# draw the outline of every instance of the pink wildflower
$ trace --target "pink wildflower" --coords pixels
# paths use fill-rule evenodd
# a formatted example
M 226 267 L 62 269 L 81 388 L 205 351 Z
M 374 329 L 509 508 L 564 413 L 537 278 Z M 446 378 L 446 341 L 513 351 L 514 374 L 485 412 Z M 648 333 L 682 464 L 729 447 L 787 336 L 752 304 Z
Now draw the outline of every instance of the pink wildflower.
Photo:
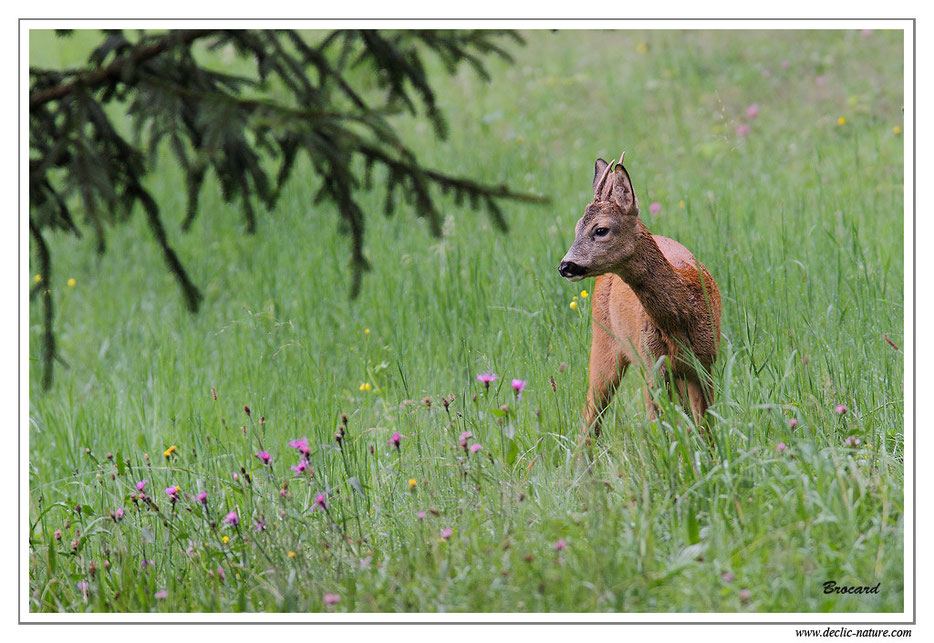
M 779 442 L 776 446 L 776 451 L 780 453 L 784 451 L 788 448 L 786 444 L 782 442 Z
M 216 571 L 216 573 L 219 579 L 223 582 L 225 579 L 225 572 L 223 568 L 219 566 Z
M 197 494 L 196 498 L 201 504 L 206 506 L 207 502 L 207 492 L 203 491 L 198 494 Z
M 872 34 L 874 30 L 870 29 L 862 29 L 861 31 L 862 35 L 867 36 Z
M 736 128 L 736 134 L 741 137 L 745 136 L 749 134 L 751 130 L 750 126 L 747 124 L 742 124 Z
M 521 400 L 523 391 L 526 386 L 527 382 L 525 380 L 517 379 L 512 379 L 511 386 L 515 393 L 516 401 Z
M 391 437 L 388 443 L 389 445 L 394 447 L 398 450 L 400 447 L 402 437 L 400 433 L 396 432 Z
M 758 104 L 752 104 L 747 108 L 746 113 L 747 117 L 751 119 L 755 118 L 759 112 L 759 108 Z
M 490 384 L 498 378 L 497 374 L 490 372 L 485 372 L 477 375 L 477 380 L 483 383 L 486 389 L 489 389 Z
M 658 202 L 652 202 L 649 207 L 649 211 L 652 216 L 656 215 L 660 212 L 661 208 L 661 204 Z
M 784 60 L 781 62 L 781 66 L 785 69 L 791 68 L 790 67 L 791 65 L 790 61 L 786 60 Z
M 179 495 L 180 489 L 177 485 L 171 485 L 165 489 L 165 493 L 168 495 L 173 503 L 179 499 Z
M 841 404 L 835 407 L 835 412 L 840 415 L 844 415 L 847 411 L 847 407 L 846 406 Z
M 419 511 L 417 514 L 417 519 L 420 520 L 424 520 L 426 517 L 426 512 L 422 511 Z
M 564 550 L 567 546 L 567 544 L 565 540 L 561 539 L 558 539 L 554 545 L 555 550 L 560 551 Z
M 858 446 L 861 444 L 861 440 L 857 436 L 849 435 L 844 441 L 845 446 L 849 447 Z
M 139 481 L 136 486 L 137 490 L 141 492 L 143 492 L 148 481 L 144 479 L 144 480 Z
M 308 461 L 303 459 L 298 465 L 290 466 L 291 470 L 295 471 L 296 475 L 301 475 L 308 467 Z
M 235 527 L 239 525 L 239 517 L 236 511 L 232 510 L 227 514 L 223 520 L 223 522 L 232 526 Z
M 254 456 L 262 461 L 264 465 L 269 465 L 271 459 L 271 455 L 266 451 L 261 451 L 257 453 Z
M 301 439 L 296 439 L 289 442 L 288 445 L 289 447 L 297 449 L 301 454 L 307 458 L 307 456 L 310 452 L 310 448 L 306 437 L 302 437 Z
M 822 86 L 826 85 L 827 81 L 827 77 L 823 75 L 822 75 L 815 77 L 815 82 L 818 86 Z
M 141 564 L 141 569 L 145 569 L 149 567 L 154 567 L 154 561 L 152 560 L 146 560 L 144 559 Z
M 325 605 L 331 606 L 337 604 L 340 600 L 340 595 L 333 593 L 326 593 L 323 598 Z
M 160 600 L 163 599 L 167 598 L 168 594 L 168 590 L 162 589 L 164 590 L 157 591 L 154 596 L 155 598 Z
M 795 418 L 791 418 L 789 422 L 789 425 L 791 429 L 795 428 L 798 424 L 798 420 Z
M 471 445 L 469 449 L 470 453 L 476 453 L 483 449 L 482 445 L 478 443 L 473 443 L 475 444 Z
M 450 538 L 453 534 L 453 529 L 449 528 L 445 528 L 441 530 L 441 537 L 444 539 Z
M 734 580 L 734 576 L 732 573 L 728 572 L 724 572 L 721 576 L 722 579 L 726 582 L 731 582 Z
M 118 508 L 115 512 L 115 519 L 118 521 L 122 520 L 124 516 L 124 509 L 122 508 Z
M 319 509 L 326 511 L 328 502 L 327 504 L 326 494 L 320 493 L 315 496 L 313 511 Z
M 62 533 L 60 529 L 56 529 L 53 534 L 56 541 L 60 541 L 62 537 Z

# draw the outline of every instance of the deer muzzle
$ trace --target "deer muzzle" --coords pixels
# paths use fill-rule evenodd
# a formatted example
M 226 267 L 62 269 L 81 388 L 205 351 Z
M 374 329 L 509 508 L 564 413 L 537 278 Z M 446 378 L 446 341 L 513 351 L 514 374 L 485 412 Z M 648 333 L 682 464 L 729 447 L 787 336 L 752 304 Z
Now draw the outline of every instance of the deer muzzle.
M 558 271 L 561 276 L 571 281 L 577 281 L 582 280 L 588 269 L 571 261 L 563 261 L 559 264 Z

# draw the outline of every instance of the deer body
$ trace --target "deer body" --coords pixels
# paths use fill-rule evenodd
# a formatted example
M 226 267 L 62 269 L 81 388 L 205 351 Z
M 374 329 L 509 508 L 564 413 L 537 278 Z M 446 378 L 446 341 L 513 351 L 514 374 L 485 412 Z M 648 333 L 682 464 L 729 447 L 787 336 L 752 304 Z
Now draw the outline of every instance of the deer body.
M 598 158 L 594 179 L 594 200 L 578 223 L 575 241 L 559 267 L 562 276 L 574 280 L 596 275 L 592 302 L 593 334 L 590 358 L 589 388 L 584 416 L 585 425 L 599 435 L 599 416 L 609 403 L 621 377 L 632 363 L 638 366 L 645 383 L 644 390 L 649 418 L 657 414 L 650 390 L 661 384 L 674 391 L 699 424 L 714 397 L 708 373 L 715 359 L 719 341 L 721 304 L 719 291 L 710 273 L 683 245 L 665 237 L 652 235 L 638 217 L 638 207 L 628 174 L 620 163 L 610 174 L 610 165 Z

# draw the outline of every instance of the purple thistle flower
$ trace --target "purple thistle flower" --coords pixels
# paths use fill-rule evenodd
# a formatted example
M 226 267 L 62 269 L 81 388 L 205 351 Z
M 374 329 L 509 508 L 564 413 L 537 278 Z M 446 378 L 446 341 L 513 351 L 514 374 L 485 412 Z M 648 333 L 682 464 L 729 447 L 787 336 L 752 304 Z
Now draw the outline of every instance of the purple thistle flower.
M 789 425 L 792 429 L 796 427 L 798 423 L 798 421 L 796 418 L 792 418 L 789 422 Z
M 488 371 L 477 375 L 477 380 L 483 383 L 486 389 L 489 389 L 490 384 L 498 378 L 496 374 Z
M 526 386 L 527 382 L 523 380 L 519 379 L 512 379 L 511 386 L 517 395 L 522 393 L 522 392 Z
M 143 480 L 139 481 L 136 486 L 137 490 L 141 492 L 143 492 L 148 481 L 149 480 Z
M 149 567 L 154 567 L 154 561 L 152 560 L 146 560 L 144 559 L 141 564 L 141 569 L 145 569 Z
M 323 598 L 324 603 L 329 606 L 334 605 L 340 601 L 340 595 L 333 593 L 326 593 Z
M 223 522 L 230 525 L 234 527 L 238 526 L 240 521 L 237 513 L 234 509 L 227 514 L 223 520 Z
M 420 520 L 424 520 L 426 517 L 426 512 L 422 511 L 419 511 L 417 514 L 417 519 Z
M 291 470 L 295 471 L 296 475 L 301 475 L 308 467 L 308 461 L 303 459 L 298 465 L 292 465 Z
M 301 454 L 307 458 L 307 456 L 310 452 L 310 447 L 306 437 L 302 437 L 301 439 L 296 439 L 289 442 L 288 445 L 289 447 L 297 449 Z
M 217 567 L 216 573 L 219 579 L 223 582 L 225 579 L 225 573 L 224 569 L 220 566 Z
M 561 539 L 558 539 L 554 545 L 554 547 L 556 551 L 560 551 L 564 550 L 567 546 L 567 544 L 565 540 Z
M 473 443 L 469 448 L 470 453 L 476 453 L 483 449 L 482 445 L 478 443 Z
M 326 511 L 328 505 L 326 496 L 324 493 L 320 493 L 315 496 L 313 511 L 319 509 Z
M 835 407 L 835 412 L 839 415 L 844 415 L 847 411 L 847 407 L 841 404 Z
M 459 440 L 459 444 L 466 452 L 468 445 L 468 440 L 472 437 L 472 433 L 469 431 L 465 431 L 460 434 Z
M 267 523 L 264 519 L 260 518 L 257 522 L 254 523 L 254 530 L 257 532 L 265 531 Z
M 400 433 L 396 432 L 391 437 L 388 443 L 389 445 L 394 447 L 398 450 L 400 447 L 402 437 Z
M 656 215 L 660 212 L 661 208 L 661 204 L 658 202 L 654 202 L 650 204 L 649 209 L 651 215 Z
M 177 501 L 179 498 L 180 487 L 176 485 L 171 485 L 165 489 L 165 493 L 169 496 L 172 502 Z
M 271 459 L 271 455 L 266 451 L 261 451 L 257 453 L 254 456 L 262 461 L 264 465 L 269 465 Z
M 780 453 L 784 451 L 788 448 L 786 444 L 782 442 L 779 442 L 776 446 L 776 451 Z
M 198 494 L 197 494 L 196 498 L 201 504 L 206 506 L 207 502 L 207 492 L 203 491 Z
M 122 520 L 124 516 L 124 509 L 122 508 L 118 508 L 115 513 L 115 519 L 118 521 Z
M 451 528 L 445 528 L 441 530 L 441 537 L 444 539 L 450 538 L 453 534 L 453 529 Z

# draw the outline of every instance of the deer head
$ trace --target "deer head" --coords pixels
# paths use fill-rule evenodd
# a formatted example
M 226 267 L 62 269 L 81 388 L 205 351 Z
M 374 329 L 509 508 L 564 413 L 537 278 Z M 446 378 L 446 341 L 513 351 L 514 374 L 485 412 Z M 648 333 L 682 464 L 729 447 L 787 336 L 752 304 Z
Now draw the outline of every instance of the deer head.
M 589 277 L 614 272 L 619 265 L 629 259 L 635 251 L 637 230 L 638 206 L 630 178 L 622 163 L 622 155 L 619 163 L 608 163 L 599 157 L 596 161 L 593 184 L 594 192 L 593 202 L 586 207 L 584 214 L 576 225 L 575 240 L 557 269 L 561 275 L 571 281 L 577 281 Z

